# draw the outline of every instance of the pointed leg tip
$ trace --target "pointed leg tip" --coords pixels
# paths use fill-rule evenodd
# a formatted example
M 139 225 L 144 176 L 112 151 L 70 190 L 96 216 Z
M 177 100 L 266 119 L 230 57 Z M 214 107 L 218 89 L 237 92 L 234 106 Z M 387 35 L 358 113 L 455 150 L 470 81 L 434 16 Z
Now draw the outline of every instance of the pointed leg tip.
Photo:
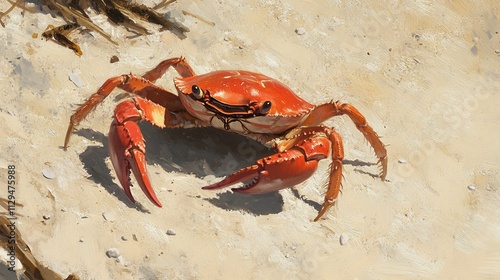
M 379 176 L 383 182 L 384 181 L 385 181 L 387 174 L 387 170 L 388 158 L 389 157 L 385 156 L 378 159 L 380 160 L 376 163 L 380 164 L 381 173 L 380 171 Z
M 321 210 L 319 211 L 317 215 L 313 220 L 313 222 L 315 222 L 319 221 L 330 207 L 326 207 L 323 205 Z
M 334 205 L 335 205 L 336 199 L 326 199 L 323 204 L 315 219 L 313 221 L 315 222 L 321 219 L 322 216 L 327 213 L 330 208 Z

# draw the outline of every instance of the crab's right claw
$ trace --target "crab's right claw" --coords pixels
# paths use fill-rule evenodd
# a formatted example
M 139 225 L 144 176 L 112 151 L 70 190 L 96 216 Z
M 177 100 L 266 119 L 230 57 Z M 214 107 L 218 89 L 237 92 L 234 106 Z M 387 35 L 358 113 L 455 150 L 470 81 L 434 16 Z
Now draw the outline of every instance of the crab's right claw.
M 158 199 L 152 187 L 146 170 L 145 143 L 139 127 L 136 122 L 138 120 L 134 118 L 132 111 L 127 111 L 127 101 L 117 107 L 115 113 L 115 118 L 111 125 L 108 137 L 109 154 L 114 168 L 118 178 L 128 198 L 135 203 L 130 188 L 131 184 L 130 179 L 130 170 L 132 170 L 137 182 L 150 201 L 158 207 L 163 207 Z

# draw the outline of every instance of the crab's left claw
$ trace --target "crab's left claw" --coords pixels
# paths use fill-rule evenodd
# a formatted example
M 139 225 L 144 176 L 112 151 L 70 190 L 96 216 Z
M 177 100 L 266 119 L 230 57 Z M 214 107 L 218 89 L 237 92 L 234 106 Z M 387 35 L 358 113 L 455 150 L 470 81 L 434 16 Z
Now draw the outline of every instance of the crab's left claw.
M 233 191 L 243 193 L 258 194 L 270 192 L 294 186 L 302 182 L 311 176 L 316 170 L 318 161 L 327 157 L 329 148 L 329 143 L 326 138 L 318 137 L 303 141 L 291 149 L 257 160 L 256 164 L 239 170 L 218 183 L 203 187 L 203 189 L 217 189 L 226 187 L 241 182 L 250 181 L 242 187 L 232 189 Z
M 203 189 L 217 189 L 227 187 L 237 183 L 248 181 L 243 187 L 231 189 L 236 192 L 254 194 L 258 194 L 270 192 L 294 186 L 302 182 L 311 176 L 315 172 L 319 161 L 327 157 L 330 151 L 332 152 L 332 163 L 329 183 L 324 202 L 320 211 L 314 220 L 317 221 L 334 205 L 340 190 L 342 171 L 343 148 L 340 136 L 332 129 L 321 127 L 318 129 L 323 131 L 327 137 L 312 137 L 299 141 L 289 149 L 261 159 L 257 160 L 256 164 L 238 171 L 228 176 L 220 182 L 203 187 Z M 332 147 L 330 150 L 330 142 Z
M 118 178 L 128 198 L 135 203 L 130 189 L 131 185 L 130 180 L 130 170 L 132 170 L 137 182 L 150 201 L 158 207 L 163 207 L 158 199 L 151 185 L 146 169 L 145 146 L 145 142 L 137 122 L 141 117 L 134 104 L 130 101 L 125 101 L 117 106 L 115 113 L 115 117 L 111 125 L 108 137 L 109 148 L 109 152 L 112 163 Z
M 261 194 L 288 188 L 300 183 L 308 178 L 313 174 L 317 167 L 317 160 L 308 160 L 302 151 L 296 149 L 292 149 L 285 152 L 279 152 L 276 154 L 257 160 L 256 164 L 239 170 L 217 183 L 202 188 L 205 189 L 217 189 L 227 187 L 242 182 L 248 182 L 241 187 L 231 189 L 235 192 L 253 194 Z

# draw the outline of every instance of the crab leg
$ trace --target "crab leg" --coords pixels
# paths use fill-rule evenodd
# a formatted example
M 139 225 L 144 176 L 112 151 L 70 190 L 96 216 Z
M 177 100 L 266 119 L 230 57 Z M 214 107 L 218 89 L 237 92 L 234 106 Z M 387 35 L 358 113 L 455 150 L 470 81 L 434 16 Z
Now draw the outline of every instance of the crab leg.
M 327 119 L 334 116 L 346 114 L 351 119 L 358 129 L 364 136 L 373 148 L 376 155 L 379 159 L 378 163 L 381 163 L 381 170 L 379 175 L 382 180 L 385 180 L 387 173 L 387 162 L 388 164 L 387 152 L 384 144 L 380 140 L 379 136 L 367 122 L 365 118 L 355 107 L 350 104 L 337 101 L 336 102 L 328 103 L 318 106 L 313 110 L 309 116 L 301 125 L 304 126 L 318 125 Z
M 110 127 L 109 136 L 108 135 L 110 157 L 118 179 L 123 187 L 128 198 L 133 202 L 135 202 L 130 189 L 130 169 L 139 185 L 150 201 L 159 207 L 162 206 L 155 193 L 152 187 L 147 173 L 145 151 L 145 142 L 137 122 L 145 120 L 161 128 L 166 127 L 175 127 L 184 125 L 184 117 L 173 113 L 149 100 L 138 97 L 130 99 L 121 103 L 116 107 L 113 121 Z
M 183 77 L 190 77 L 196 75 L 183 56 L 178 58 L 173 58 L 165 60 L 161 62 L 153 69 L 142 75 L 142 77 L 152 82 L 154 82 L 159 78 L 164 75 L 164 74 L 170 67 L 174 67 L 177 72 Z
M 342 174 L 342 161 L 344 154 L 342 139 L 338 133 L 333 128 L 322 126 L 312 126 L 310 127 L 303 127 L 291 130 L 285 137 L 288 140 L 281 142 L 277 149 L 281 150 L 285 150 L 291 147 L 300 141 L 302 141 L 319 133 L 323 133 L 328 138 L 332 145 L 331 152 L 332 160 L 328 187 L 322 207 L 314 221 L 318 220 L 334 205 L 340 191 Z M 315 149 L 312 146 L 310 150 Z
M 344 151 L 343 146 L 342 139 L 338 133 L 334 129 L 330 128 L 325 128 L 326 135 L 327 135 L 332 145 L 331 152 L 332 162 L 330 168 L 330 173 L 328 187 L 323 204 L 314 221 L 318 221 L 335 203 L 338 197 L 340 191 L 342 175 L 342 161 L 344 157 Z
M 172 111 L 184 109 L 177 95 L 174 94 L 153 84 L 161 76 L 172 66 L 181 76 L 185 77 L 194 75 L 193 71 L 183 57 L 169 59 L 162 62 L 153 69 L 146 73 L 141 78 L 132 74 L 115 77 L 109 79 L 100 87 L 96 93 L 92 94 L 90 98 L 76 110 L 76 112 L 71 116 L 64 143 L 64 149 L 66 150 L 73 129 L 100 103 L 117 87 L 126 91 L 143 97 L 167 108 Z

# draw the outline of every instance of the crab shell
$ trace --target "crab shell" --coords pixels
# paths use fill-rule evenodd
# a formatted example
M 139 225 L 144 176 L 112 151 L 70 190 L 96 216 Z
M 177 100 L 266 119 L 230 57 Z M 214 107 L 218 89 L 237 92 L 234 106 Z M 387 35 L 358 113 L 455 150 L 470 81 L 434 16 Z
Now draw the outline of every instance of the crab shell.
M 178 91 L 181 102 L 190 114 L 202 121 L 209 123 L 213 126 L 239 133 L 255 133 L 278 134 L 298 126 L 315 106 L 298 97 L 292 90 L 280 82 L 264 75 L 246 71 L 216 71 L 202 75 L 175 79 L 174 83 Z M 197 86 L 203 95 L 201 98 L 196 98 L 193 93 L 193 86 Z

